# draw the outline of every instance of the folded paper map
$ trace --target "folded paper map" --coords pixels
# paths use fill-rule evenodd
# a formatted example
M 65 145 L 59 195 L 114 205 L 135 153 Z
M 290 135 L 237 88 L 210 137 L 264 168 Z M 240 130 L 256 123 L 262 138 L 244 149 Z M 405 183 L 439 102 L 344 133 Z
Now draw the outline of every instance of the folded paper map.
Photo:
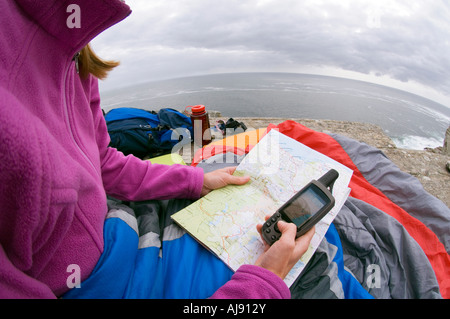
M 353 171 L 345 166 L 322 154 L 275 130 L 271 130 L 247 155 L 236 168 L 235 175 L 250 176 L 250 181 L 246 184 L 241 186 L 231 185 L 214 191 L 173 215 L 172 219 L 203 245 L 210 250 L 235 271 L 243 264 L 254 264 L 262 252 L 264 247 L 262 239 L 256 229 L 256 224 L 262 224 L 266 215 L 271 215 L 295 194 L 313 179 L 318 179 L 332 168 L 339 172 L 339 177 L 334 184 L 333 192 L 336 202 L 334 207 L 315 227 L 316 232 L 307 251 L 284 280 L 289 287 L 299 275 L 318 247 L 333 220 L 342 207 L 350 192 L 348 187 Z

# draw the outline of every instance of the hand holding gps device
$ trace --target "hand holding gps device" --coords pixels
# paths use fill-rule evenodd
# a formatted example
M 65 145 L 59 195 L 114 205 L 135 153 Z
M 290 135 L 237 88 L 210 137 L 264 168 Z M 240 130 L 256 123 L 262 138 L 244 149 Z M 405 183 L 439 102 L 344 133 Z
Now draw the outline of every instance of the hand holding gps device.
M 265 222 L 262 228 L 262 235 L 266 242 L 271 245 L 281 237 L 281 233 L 277 226 L 278 220 L 283 220 L 287 222 L 294 223 L 297 227 L 296 239 L 306 233 L 330 211 L 334 206 L 335 200 L 332 194 L 332 190 L 334 183 L 340 174 L 336 170 L 331 169 L 318 180 L 313 180 L 297 193 L 293 197 L 274 213 L 274 215 Z

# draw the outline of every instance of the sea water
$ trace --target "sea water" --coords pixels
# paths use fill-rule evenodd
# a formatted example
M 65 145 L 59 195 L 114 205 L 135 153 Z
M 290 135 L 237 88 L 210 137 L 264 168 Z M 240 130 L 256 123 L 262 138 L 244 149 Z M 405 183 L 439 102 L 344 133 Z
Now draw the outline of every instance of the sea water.
M 209 110 L 220 111 L 223 117 L 270 117 L 324 119 L 372 123 L 379 126 L 391 137 L 398 147 L 413 149 L 442 146 L 446 130 L 450 124 L 450 108 L 413 94 L 388 87 L 365 82 L 325 76 L 283 73 L 240 73 L 238 74 L 223 74 L 188 77 L 147 83 L 112 91 L 101 91 L 102 107 L 106 112 L 113 108 L 122 107 L 136 107 L 155 111 L 166 107 L 182 110 L 187 106 L 202 104 Z

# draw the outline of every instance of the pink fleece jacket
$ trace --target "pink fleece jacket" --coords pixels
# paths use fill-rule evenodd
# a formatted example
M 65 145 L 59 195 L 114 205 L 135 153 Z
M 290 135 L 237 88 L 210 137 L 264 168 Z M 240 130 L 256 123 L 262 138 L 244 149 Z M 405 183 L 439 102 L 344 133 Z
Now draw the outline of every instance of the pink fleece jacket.
M 123 200 L 136 200 L 199 197 L 203 181 L 203 171 L 194 167 L 153 165 L 131 156 L 126 157 L 115 149 L 108 147 L 109 137 L 101 109 L 97 79 L 91 77 L 82 81 L 77 73 L 73 57 L 99 33 L 128 16 L 131 12 L 127 5 L 118 0 L 9 0 L 0 2 L 0 147 L 0 297 L 14 297 L 53 298 L 67 291 L 68 265 L 75 264 L 80 265 L 82 280 L 89 276 L 103 251 L 103 224 L 107 212 L 106 193 Z M 79 4 L 81 15 L 81 28 L 67 28 L 68 6 L 74 3 Z M 286 293 L 286 288 L 275 279 L 275 296 L 279 296 L 280 289 Z M 234 297 L 224 290 L 221 297 Z

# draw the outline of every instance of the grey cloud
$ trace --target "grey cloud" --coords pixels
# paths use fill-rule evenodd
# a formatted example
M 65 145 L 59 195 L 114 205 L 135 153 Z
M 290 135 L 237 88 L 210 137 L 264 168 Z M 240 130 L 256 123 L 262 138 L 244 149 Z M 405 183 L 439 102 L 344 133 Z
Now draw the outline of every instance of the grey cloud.
M 367 74 L 386 75 L 404 82 L 412 80 L 437 89 L 450 96 L 450 78 L 447 73 L 450 68 L 450 34 L 449 5 L 442 1 L 333 1 L 289 1 L 206 1 L 200 0 L 183 3 L 172 1 L 128 1 L 130 6 L 136 5 L 136 9 L 128 19 L 100 37 L 95 43 L 102 53 L 118 56 L 126 68 L 119 72 L 123 78 L 126 71 L 131 71 L 135 79 L 147 80 L 213 72 L 217 70 L 262 69 L 292 68 L 298 70 L 305 66 L 328 66 Z

